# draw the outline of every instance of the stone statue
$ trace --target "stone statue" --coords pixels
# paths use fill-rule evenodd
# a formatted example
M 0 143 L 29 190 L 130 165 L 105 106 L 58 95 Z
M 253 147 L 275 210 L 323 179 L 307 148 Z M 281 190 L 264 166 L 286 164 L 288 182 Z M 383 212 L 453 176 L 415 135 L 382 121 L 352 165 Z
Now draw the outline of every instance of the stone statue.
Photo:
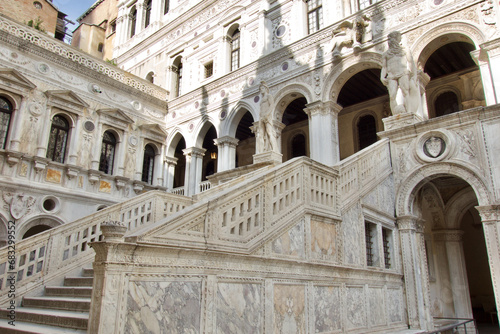
M 411 53 L 405 50 L 401 45 L 401 32 L 395 31 L 388 34 L 388 41 L 389 49 L 383 55 L 382 61 L 381 80 L 384 85 L 388 87 L 390 101 L 390 105 L 393 115 L 399 114 L 407 112 L 414 113 L 418 110 L 419 102 L 419 97 L 417 81 L 417 71 L 415 63 L 411 57 Z
M 277 134 L 273 122 L 273 112 L 272 108 L 274 104 L 273 96 L 269 94 L 269 88 L 263 80 L 260 85 L 260 92 L 262 96 L 260 107 L 259 137 L 258 144 L 261 153 L 264 152 L 271 151 L 278 152 Z
M 355 51 L 359 50 L 365 38 L 365 34 L 370 20 L 366 15 L 356 17 L 353 21 L 347 20 L 341 23 L 337 29 L 333 30 L 333 46 L 332 44 L 333 57 L 336 59 L 340 58 L 341 54 L 342 47 L 352 47 Z

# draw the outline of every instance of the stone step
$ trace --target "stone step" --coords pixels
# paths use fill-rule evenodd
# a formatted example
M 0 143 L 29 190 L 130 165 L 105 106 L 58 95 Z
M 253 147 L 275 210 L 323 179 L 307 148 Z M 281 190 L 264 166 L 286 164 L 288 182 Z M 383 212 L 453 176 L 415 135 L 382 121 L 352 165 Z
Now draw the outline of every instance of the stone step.
M 93 283 L 93 277 L 65 277 L 64 282 L 64 286 L 71 287 L 92 287 Z
M 9 324 L 7 319 L 0 319 L 0 333 L 5 334 L 14 334 L 12 333 L 21 334 L 84 334 L 88 331 L 80 329 L 64 328 L 60 327 L 37 324 L 30 323 L 26 322 L 22 322 L 17 320 L 14 323 L 15 327 Z
M 75 311 L 84 312 L 88 312 L 90 309 L 91 298 L 60 297 L 54 296 L 45 296 L 41 297 L 27 297 L 23 298 L 22 306 L 24 307 L 39 308 L 54 309 Z
M 82 272 L 82 276 L 85 277 L 93 277 L 94 275 L 94 269 L 92 268 L 83 268 Z
M 58 326 L 66 328 L 71 328 L 75 329 L 86 330 L 88 323 L 89 314 L 84 312 L 79 312 L 60 310 L 43 309 L 23 307 L 20 307 L 15 309 L 15 317 L 16 321 L 33 323 L 52 326 Z M 9 311 L 5 309 L 0 309 L 0 318 L 7 319 Z
M 90 298 L 92 294 L 92 287 L 84 287 L 52 286 L 45 286 L 45 296 L 55 296 L 76 297 L 83 298 L 87 297 Z

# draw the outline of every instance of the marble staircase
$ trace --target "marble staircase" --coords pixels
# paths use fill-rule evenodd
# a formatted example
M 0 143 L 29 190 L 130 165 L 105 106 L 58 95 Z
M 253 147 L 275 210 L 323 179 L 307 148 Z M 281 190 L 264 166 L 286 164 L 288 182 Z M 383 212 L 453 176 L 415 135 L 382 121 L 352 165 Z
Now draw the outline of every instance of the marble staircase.
M 86 333 L 87 329 L 91 299 L 93 278 L 93 269 L 83 269 L 81 275 L 76 277 L 65 277 L 64 282 L 62 286 L 45 286 L 44 295 L 37 297 L 24 297 L 21 306 L 15 308 L 15 318 L 14 325 L 10 324 L 8 319 L 9 311 L 4 308 L 0 308 L 0 332 L 5 334 L 12 333 L 35 333 L 39 334 L 78 333 Z

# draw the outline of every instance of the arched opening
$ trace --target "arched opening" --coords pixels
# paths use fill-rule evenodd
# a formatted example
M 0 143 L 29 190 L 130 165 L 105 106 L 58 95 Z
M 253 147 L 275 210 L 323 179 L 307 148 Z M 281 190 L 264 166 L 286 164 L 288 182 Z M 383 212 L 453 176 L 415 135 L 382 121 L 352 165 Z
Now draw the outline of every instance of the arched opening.
M 154 83 L 154 72 L 150 72 L 146 75 L 145 80 L 146 80 L 152 83 Z
M 283 113 L 282 122 L 285 126 L 282 132 L 282 141 L 281 143 L 282 147 L 283 161 L 291 160 L 294 157 L 293 152 L 302 152 L 304 156 L 309 156 L 309 150 L 308 146 L 309 140 L 309 126 L 308 117 L 304 110 L 306 107 L 307 101 L 305 97 L 297 97 L 297 94 L 291 94 L 290 96 L 293 100 L 288 104 Z M 302 136 L 296 137 L 299 132 L 303 135 Z M 293 145 L 297 145 L 298 147 L 294 149 Z M 295 136 L 295 141 L 292 140 Z
M 387 105 L 388 99 L 388 93 L 387 89 L 380 80 L 380 76 L 381 70 L 377 68 L 371 68 L 359 72 L 353 75 L 343 86 L 338 95 L 337 103 L 343 107 L 339 115 L 339 132 L 340 158 L 343 159 L 372 144 L 377 141 L 376 131 L 378 127 L 377 122 L 386 116 L 391 115 Z M 364 115 L 368 107 L 370 111 L 370 115 Z
M 305 136 L 301 133 L 294 135 L 291 141 L 291 158 L 293 158 L 303 156 L 307 155 L 306 154 L 306 140 Z
M 172 87 L 171 91 L 173 92 L 173 97 L 179 97 L 182 91 L 183 71 L 182 57 L 178 56 L 174 61 L 172 65 L 173 65 L 172 82 Z
M 239 140 L 236 150 L 236 159 L 235 166 L 239 167 L 253 164 L 253 156 L 255 153 L 255 136 L 250 128 L 253 124 L 254 120 L 252 114 L 247 110 L 238 124 L 235 137 Z
M 60 163 L 64 163 L 69 132 L 69 122 L 61 115 L 55 115 L 52 120 L 52 122 L 46 156 L 47 158 Z
M 422 54 L 431 54 L 426 60 L 421 57 L 418 62 L 424 64 L 424 72 L 430 76 L 431 80 L 426 87 L 427 104 L 430 118 L 443 116 L 458 111 L 485 105 L 485 99 L 479 69 L 469 53 L 476 49 L 473 42 L 465 36 L 456 34 L 449 34 L 451 35 L 441 36 L 430 43 Z
M 151 19 L 152 4 L 152 0 L 147 0 L 145 3 L 145 12 L 144 23 L 144 27 L 147 28 L 149 26 Z
M 18 238 L 25 239 L 43 232 L 55 227 L 61 225 L 61 223 L 54 219 L 46 217 L 42 218 L 37 218 L 27 222 L 21 226 L 18 231 Z
M 173 189 L 177 188 L 184 187 L 185 181 L 186 158 L 183 151 L 186 149 L 186 144 L 183 136 L 178 142 L 175 149 L 174 157 L 177 158 L 177 164 L 175 165 L 174 174 Z
M 483 228 L 479 214 L 474 207 L 478 205 L 477 198 L 471 186 L 461 178 L 447 175 L 427 178 L 425 182 L 419 186 L 414 198 L 413 213 L 424 220 L 424 230 L 425 250 L 427 257 L 430 297 L 431 316 L 435 317 L 454 318 L 475 318 L 479 328 L 489 327 L 498 329 L 498 324 L 492 325 L 490 312 L 494 306 L 494 294 L 486 249 L 485 238 Z
M 239 68 L 240 66 L 240 31 L 238 27 L 236 27 L 232 33 L 230 35 L 230 43 L 231 47 L 230 49 L 231 55 L 230 60 L 231 58 L 231 63 L 230 70 L 233 71 Z
M 22 237 L 22 239 L 26 239 L 27 238 L 35 235 L 45 231 L 51 229 L 51 227 L 46 225 L 37 225 L 30 228 L 26 231 Z
M 211 125 L 205 135 L 202 146 L 206 151 L 203 157 L 202 170 L 202 181 L 207 180 L 207 176 L 214 175 L 217 171 L 218 149 L 214 141 L 217 137 L 217 133 L 215 127 Z
M 104 131 L 101 149 L 101 153 L 99 165 L 99 170 L 107 174 L 112 174 L 113 172 L 114 159 L 115 155 L 117 140 L 113 133 L 109 131 Z
M 129 37 L 131 38 L 135 35 L 136 29 L 137 15 L 137 11 L 135 6 L 133 6 L 130 12 L 129 17 L 130 30 L 129 31 Z

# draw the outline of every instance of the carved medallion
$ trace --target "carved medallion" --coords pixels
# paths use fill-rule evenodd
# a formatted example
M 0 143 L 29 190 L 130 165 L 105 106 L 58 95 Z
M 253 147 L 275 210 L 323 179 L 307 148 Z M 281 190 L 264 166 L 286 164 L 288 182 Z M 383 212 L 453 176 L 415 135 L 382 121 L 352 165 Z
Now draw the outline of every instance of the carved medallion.
M 9 205 L 10 212 L 13 218 L 17 220 L 25 216 L 31 209 L 36 200 L 34 197 L 21 194 L 4 193 L 3 197 L 5 202 Z
M 444 151 L 446 147 L 446 145 L 442 138 L 436 137 L 433 136 L 426 140 L 424 144 L 424 152 L 428 157 L 435 158 L 439 157 Z

